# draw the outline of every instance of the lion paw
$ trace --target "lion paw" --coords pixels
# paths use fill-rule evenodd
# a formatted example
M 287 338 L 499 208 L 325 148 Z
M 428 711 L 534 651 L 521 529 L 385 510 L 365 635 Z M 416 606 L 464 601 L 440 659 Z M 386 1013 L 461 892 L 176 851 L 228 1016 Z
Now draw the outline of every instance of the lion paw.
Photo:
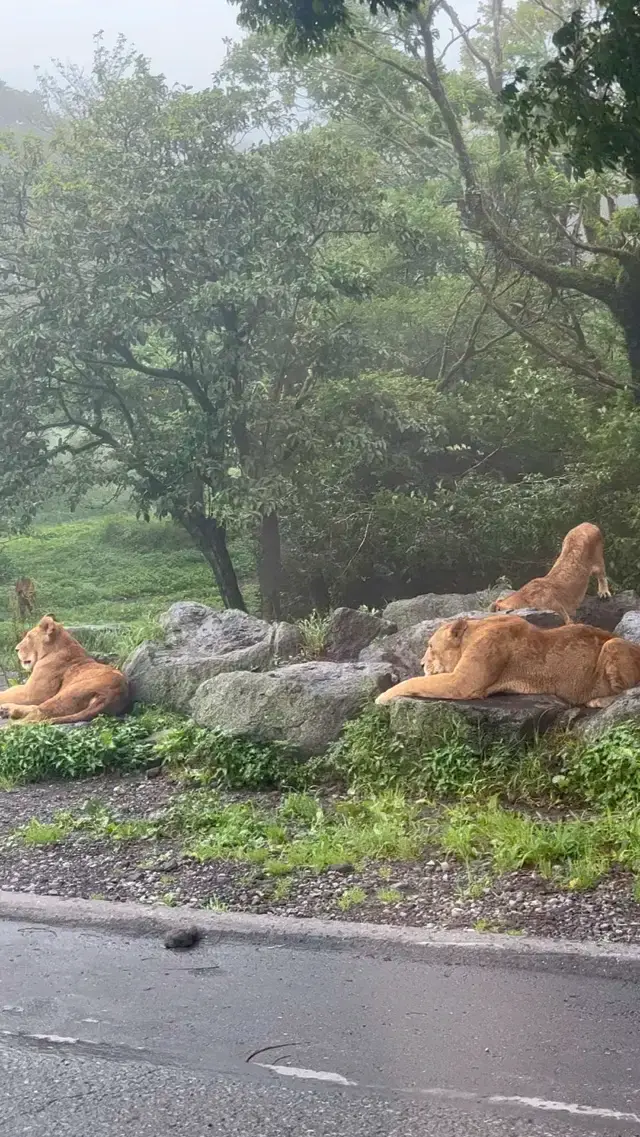
M 608 589 L 598 590 L 598 599 L 611 599 L 612 597 L 611 591 L 607 588 Z

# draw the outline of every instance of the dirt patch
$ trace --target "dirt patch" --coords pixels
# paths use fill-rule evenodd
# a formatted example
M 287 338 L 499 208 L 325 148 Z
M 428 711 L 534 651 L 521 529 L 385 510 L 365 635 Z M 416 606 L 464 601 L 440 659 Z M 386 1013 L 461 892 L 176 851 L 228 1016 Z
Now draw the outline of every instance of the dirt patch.
M 259 866 L 233 861 L 197 862 L 183 855 L 181 841 L 132 840 L 128 841 L 96 840 L 77 833 L 59 844 L 0 848 L 0 885 L 2 889 L 71 897 L 164 903 L 304 917 L 318 917 L 450 929 L 471 929 L 640 944 L 640 903 L 634 900 L 632 875 L 623 871 L 609 874 L 593 889 L 568 893 L 536 872 L 520 871 L 493 878 L 476 862 L 471 870 L 434 853 L 414 862 L 372 862 L 357 870 L 347 863 L 320 873 L 305 869 L 283 877 L 266 876 Z M 49 822 L 59 810 L 77 810 L 88 800 L 100 802 L 121 819 L 150 817 L 183 789 L 164 777 L 149 780 L 138 775 L 121 779 L 102 777 L 83 782 L 36 786 L 0 793 L 0 832 L 5 834 L 34 817 Z M 259 795 L 263 805 L 275 804 L 278 795 Z M 240 800 L 250 795 L 228 795 L 229 800 Z

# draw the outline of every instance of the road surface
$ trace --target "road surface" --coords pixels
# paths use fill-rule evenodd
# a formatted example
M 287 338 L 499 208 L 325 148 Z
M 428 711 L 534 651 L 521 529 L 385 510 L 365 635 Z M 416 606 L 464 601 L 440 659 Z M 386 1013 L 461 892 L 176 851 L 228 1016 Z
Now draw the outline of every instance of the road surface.
M 521 959 L 517 967 L 490 957 L 465 965 L 444 958 L 416 960 L 381 944 L 364 950 L 236 940 L 206 941 L 189 953 L 169 953 L 159 940 L 8 921 L 0 923 L 0 1135 L 41 1137 L 174 1137 L 339 1137 L 580 1137 L 589 1133 L 640 1134 L 640 970 L 584 973 L 580 961 Z

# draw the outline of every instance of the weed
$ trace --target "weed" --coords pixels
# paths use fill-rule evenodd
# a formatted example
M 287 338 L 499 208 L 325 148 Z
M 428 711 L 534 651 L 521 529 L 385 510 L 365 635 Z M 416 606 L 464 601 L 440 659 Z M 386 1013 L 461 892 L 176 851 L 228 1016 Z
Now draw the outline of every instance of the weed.
M 65 839 L 69 834 L 71 828 L 62 821 L 56 821 L 48 823 L 32 818 L 16 835 L 25 846 L 33 846 L 57 843 Z
M 485 918 L 478 918 L 472 929 L 478 933 L 484 933 L 489 934 L 500 930 L 498 926 L 493 922 Z
M 503 776 L 513 759 L 507 747 L 497 741 L 489 750 L 477 731 L 452 712 L 435 706 L 426 724 L 419 720 L 407 721 L 406 726 L 391 728 L 389 711 L 385 708 L 373 708 L 346 725 L 341 738 L 331 751 L 331 760 L 336 770 L 353 790 L 366 793 L 395 789 L 414 795 L 450 796 L 479 793 Z
M 384 904 L 393 904 L 401 902 L 403 898 L 401 893 L 397 889 L 389 888 L 383 888 L 378 890 L 377 895 L 377 899 Z
M 223 912 L 228 910 L 228 904 L 224 901 L 214 896 L 211 896 L 204 901 L 201 905 L 202 908 L 212 911 Z
M 297 625 L 300 631 L 302 639 L 302 652 L 308 660 L 317 658 L 322 655 L 326 647 L 330 618 L 328 614 L 324 615 L 314 610 L 308 617 L 298 620 Z
M 283 877 L 277 881 L 272 893 L 272 899 L 275 901 L 284 901 L 289 897 L 293 887 L 293 882 L 290 877 Z
M 568 796 L 578 797 L 588 803 L 611 809 L 618 809 L 640 805 L 640 725 L 630 722 L 618 725 L 596 740 L 590 741 L 567 734 L 558 739 L 557 750 L 562 771 L 553 779 L 558 789 Z
M 338 907 L 343 911 L 347 911 L 364 903 L 367 899 L 367 895 L 364 889 L 359 886 L 354 886 L 344 891 L 338 899 Z
M 169 907 L 175 907 L 178 903 L 178 895 L 174 892 L 168 891 L 159 897 L 159 902 Z

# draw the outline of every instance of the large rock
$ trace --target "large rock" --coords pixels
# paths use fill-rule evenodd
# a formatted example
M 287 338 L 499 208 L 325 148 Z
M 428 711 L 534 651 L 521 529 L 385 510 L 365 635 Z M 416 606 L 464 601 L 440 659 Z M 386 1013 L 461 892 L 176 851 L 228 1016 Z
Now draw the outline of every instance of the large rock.
M 599 710 L 591 710 L 585 709 L 583 716 L 576 724 L 574 730 L 588 740 L 594 740 L 621 723 L 629 721 L 640 722 L 640 686 L 626 691 L 607 707 Z
M 500 589 L 489 589 L 469 594 L 427 594 L 409 599 L 397 600 L 387 605 L 382 614 L 383 618 L 396 624 L 400 631 L 428 620 L 448 618 L 480 610 L 487 610 L 494 599 L 500 595 Z
M 627 613 L 636 613 L 640 608 L 640 599 L 634 591 L 626 591 L 617 594 L 609 599 L 601 599 L 596 596 L 587 596 L 576 612 L 576 622 L 601 628 L 612 633 Z
M 356 610 L 346 607 L 339 607 L 333 611 L 329 619 L 325 643 L 325 651 L 328 658 L 335 661 L 357 660 L 360 652 L 375 639 L 385 637 L 397 631 L 396 625 L 365 610 Z
M 343 663 L 316 661 L 285 666 L 267 673 L 237 672 L 219 675 L 202 683 L 196 692 L 191 705 L 191 714 L 198 725 L 217 728 L 230 735 L 245 736 L 261 741 L 283 741 L 307 756 L 322 754 L 339 735 L 345 722 L 357 716 L 382 691 L 393 684 L 391 668 L 383 664 Z
M 422 673 L 421 662 L 429 639 L 440 626 L 457 617 L 429 619 L 373 642 L 360 653 L 360 659 L 365 662 L 384 662 L 390 664 L 400 680 Z M 562 618 L 556 613 L 541 610 L 523 609 L 511 614 L 519 615 L 537 626 L 544 627 L 557 627 L 563 624 Z M 466 611 L 456 615 L 474 619 L 484 619 L 490 614 L 485 611 Z
M 427 594 L 410 599 L 394 601 L 383 610 L 383 618 L 396 623 L 400 630 L 429 619 L 448 618 L 474 610 L 487 609 L 494 600 L 510 593 L 503 588 L 493 588 L 469 594 Z M 587 596 L 576 612 L 576 622 L 587 624 L 613 631 L 626 612 L 640 610 L 640 598 L 634 591 L 624 591 L 605 601 L 595 596 Z
M 216 611 L 201 604 L 179 602 L 159 618 L 165 634 L 165 643 L 143 643 L 127 661 L 124 667 L 135 701 L 159 704 L 178 711 L 188 711 L 192 697 L 203 681 L 229 671 L 266 670 L 283 660 L 296 656 L 302 646 L 299 630 L 286 623 L 272 624 L 237 610 Z
M 389 704 L 392 733 L 403 736 L 418 736 L 428 744 L 430 734 L 441 737 L 443 720 L 457 718 L 480 730 L 484 736 L 509 741 L 531 738 L 555 726 L 568 725 L 573 715 L 573 708 L 553 696 L 541 695 L 495 695 L 488 698 L 475 700 L 397 699 Z
M 615 635 L 640 645 L 640 611 L 629 611 L 624 614 L 614 630 Z

